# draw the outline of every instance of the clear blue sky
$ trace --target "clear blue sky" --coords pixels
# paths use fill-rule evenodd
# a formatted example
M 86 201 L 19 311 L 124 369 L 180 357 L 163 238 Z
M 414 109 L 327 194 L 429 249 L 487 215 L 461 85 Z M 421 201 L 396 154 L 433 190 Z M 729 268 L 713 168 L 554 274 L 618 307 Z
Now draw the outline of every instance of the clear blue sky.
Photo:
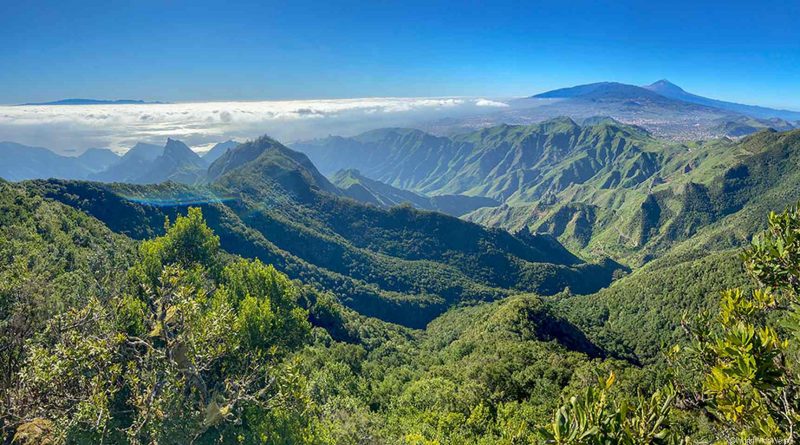
M 800 0 L 699 1 L 570 1 L 468 2 L 412 1 L 317 2 L 137 0 L 126 1 L 2 0 L 0 4 L 0 103 L 52 100 L 70 97 L 123 98 L 174 101 L 385 96 L 521 96 L 570 85 L 605 80 L 644 84 L 666 77 L 689 91 L 716 98 L 800 109 Z

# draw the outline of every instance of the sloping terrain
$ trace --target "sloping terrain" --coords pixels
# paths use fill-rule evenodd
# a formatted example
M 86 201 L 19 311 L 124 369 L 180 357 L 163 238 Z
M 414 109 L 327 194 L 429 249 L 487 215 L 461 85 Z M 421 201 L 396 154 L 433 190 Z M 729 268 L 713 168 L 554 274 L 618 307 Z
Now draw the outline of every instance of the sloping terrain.
M 31 147 L 11 142 L 0 142 L 0 178 L 11 181 L 42 178 L 75 179 L 86 179 L 92 174 L 110 167 L 120 160 L 119 156 L 106 149 L 91 149 L 76 157 L 61 156 L 45 148 L 37 147 Z
M 437 211 L 458 217 L 483 207 L 495 207 L 500 203 L 490 198 L 477 196 L 457 195 L 435 195 L 430 197 L 394 187 L 365 177 L 358 170 L 352 169 L 338 171 L 331 177 L 331 181 L 344 192 L 346 196 L 367 203 L 387 207 L 408 204 L 419 209 Z
M 497 409 L 514 414 L 506 421 L 531 422 L 546 418 L 567 386 L 579 383 L 590 369 L 613 362 L 625 368 L 626 363 L 612 360 L 576 326 L 535 295 L 521 295 L 489 303 L 453 309 L 432 322 L 425 331 L 414 331 L 364 316 L 331 301 L 328 295 L 312 292 L 295 283 L 300 295 L 291 294 L 307 311 L 293 311 L 313 324 L 313 338 L 281 338 L 304 345 L 291 357 L 292 369 L 314 390 L 300 394 L 305 421 L 316 423 L 314 437 L 325 436 L 330 444 L 346 443 L 347 438 L 368 434 L 375 443 L 394 443 L 414 431 L 431 433 L 441 418 L 459 416 L 477 409 Z M 105 344 L 97 340 L 101 328 L 136 329 L 129 321 L 137 314 L 122 304 L 120 289 L 134 289 L 131 264 L 141 264 L 145 249 L 136 254 L 137 241 L 111 231 L 100 221 L 72 207 L 90 210 L 116 230 L 143 239 L 163 232 L 163 216 L 170 215 L 173 229 L 186 224 L 175 217 L 203 196 L 209 201 L 202 205 L 206 219 L 219 230 L 223 247 L 240 248 L 229 225 L 236 221 L 223 197 L 212 203 L 212 190 L 187 187 L 172 183 L 159 186 L 98 184 L 72 181 L 38 181 L 18 184 L 0 183 L 0 303 L 2 389 L 12 391 L 25 375 L 16 372 L 38 365 L 30 357 L 49 356 L 62 367 L 65 363 L 83 372 L 87 360 L 102 372 L 113 364 L 93 351 Z M 46 416 L 3 425 L 5 437 L 48 437 L 59 434 L 48 418 L 55 415 L 72 416 L 68 408 L 50 406 L 53 395 L 13 406 L 16 411 L 1 411 L 6 420 L 46 405 Z M 406 209 L 414 217 L 434 216 L 465 227 L 484 245 L 509 243 L 522 250 L 533 247 L 500 232 L 490 234 L 477 227 L 445 216 Z M 83 345 L 80 338 L 67 336 L 68 341 L 53 347 L 51 338 L 77 330 L 95 349 L 72 356 L 61 352 Z M 240 328 L 239 320 L 219 327 L 220 312 L 202 322 L 216 333 Z M 243 253 L 274 260 L 280 269 L 298 258 L 259 255 L 256 246 Z M 124 420 L 130 411 L 127 405 L 115 403 L 109 400 L 109 416 Z M 325 272 L 307 265 L 302 278 L 314 286 Z M 290 434 L 282 424 L 269 423 L 278 439 Z M 70 423 L 70 432 L 90 430 L 95 423 Z M 551 252 L 572 263 L 569 254 L 551 245 Z M 384 302 L 388 312 L 416 309 L 402 304 L 391 308 Z M 283 327 L 285 314 L 268 321 Z M 235 266 L 245 263 L 226 256 L 226 262 Z M 145 203 L 144 197 L 156 194 L 162 198 Z M 453 430 L 454 437 L 478 432 Z M 267 286 L 288 286 L 288 282 L 268 282 Z M 65 370 L 69 382 L 81 379 Z M 404 223 L 404 230 L 413 231 L 416 224 Z M 110 426 L 124 432 L 125 422 Z M 245 233 L 258 245 L 256 232 Z M 451 278 L 444 266 L 435 271 Z M 114 338 L 122 338 L 129 331 L 121 330 Z M 182 248 L 192 249 L 190 237 Z M 443 236 L 442 247 L 453 242 Z M 41 383 L 23 380 L 28 387 Z M 269 305 L 265 314 L 275 314 Z M 261 286 L 259 279 L 248 285 Z M 430 282 L 434 277 L 418 276 Z M 77 319 L 73 324 L 57 323 Z M 475 258 L 466 248 L 464 255 Z M 51 196 L 68 204 L 45 198 Z
M 608 256 L 634 265 L 649 261 L 680 241 L 690 238 L 703 229 L 738 213 L 756 215 L 786 207 L 797 188 L 795 173 L 798 131 L 780 132 L 766 130 L 739 141 L 721 140 L 680 144 L 658 140 L 640 128 L 624 125 L 609 119 L 594 119 L 581 126 L 569 119 L 558 119 L 531 126 L 499 126 L 450 138 L 439 138 L 414 130 L 389 129 L 371 132 L 351 139 L 332 138 L 297 145 L 323 166 L 348 162 L 352 168 L 365 168 L 362 174 L 401 188 L 432 195 L 452 193 L 493 198 L 503 202 L 502 206 L 481 208 L 463 217 L 468 220 L 513 231 L 529 230 L 553 235 L 571 249 L 588 257 Z M 720 248 L 738 247 L 757 228 L 752 222 L 739 229 L 731 222 L 732 230 L 713 237 Z M 366 159 L 386 161 L 374 163 Z
M 800 112 L 729 102 L 704 97 L 687 92 L 678 86 L 664 79 L 643 87 L 644 88 L 669 98 L 718 108 L 728 110 L 748 116 L 765 119 L 772 119 L 774 118 L 792 120 L 800 120 Z
M 166 181 L 172 181 L 191 184 L 202 181 L 205 176 L 207 164 L 203 159 L 182 142 L 168 138 L 164 147 L 140 143 L 136 145 L 123 155 L 119 162 L 107 169 L 90 176 L 90 179 L 105 182 L 121 182 L 143 184 L 154 184 Z
M 548 91 L 526 98 L 511 100 L 507 110 L 456 119 L 443 119 L 425 124 L 421 128 L 440 135 L 451 135 L 501 124 L 528 125 L 563 116 L 579 121 L 596 116 L 606 116 L 627 124 L 640 126 L 659 137 L 677 141 L 690 141 L 728 136 L 737 137 L 743 136 L 746 128 L 741 125 L 731 129 L 720 122 L 735 122 L 743 118 L 749 118 L 769 126 L 772 118 L 777 118 L 786 124 L 793 126 L 800 113 L 786 110 L 779 110 L 720 101 L 689 94 L 673 84 L 662 81 L 643 87 L 615 82 L 601 82 Z M 748 130 L 754 132 L 759 129 L 754 127 Z
M 743 140 L 679 145 L 654 141 L 645 132 L 603 120 L 582 127 L 561 119 L 542 131 L 510 127 L 472 134 L 472 142 L 488 147 L 484 158 L 541 171 L 548 191 L 515 192 L 512 196 L 535 201 L 502 207 L 535 212 L 513 214 L 514 233 L 407 206 L 385 207 L 355 201 L 316 170 L 307 157 L 265 137 L 224 153 L 210 169 L 209 182 L 193 186 L 171 182 L 154 185 L 42 180 L 11 184 L 0 181 L 0 298 L 4 388 L 16 387 L 17 369 L 38 369 L 32 354 L 66 363 L 62 355 L 76 338 L 51 346 L 52 322 L 87 313 L 85 308 L 101 307 L 127 330 L 130 307 L 104 303 L 134 277 L 127 271 L 138 240 L 164 234 L 166 218 L 185 228 L 178 216 L 197 206 L 227 252 L 268 262 L 298 280 L 293 296 L 303 308 L 291 312 L 313 327 L 311 338 L 290 356 L 291 369 L 308 392 L 300 392 L 298 413 L 326 443 L 402 443 L 427 437 L 442 443 L 507 442 L 538 443 L 540 430 L 563 401 L 612 371 L 620 394 L 650 393 L 669 377 L 662 352 L 683 339 L 682 318 L 714 307 L 720 289 L 752 286 L 744 276 L 737 247 L 764 225 L 764 215 L 800 197 L 800 132 L 764 131 Z M 552 235 L 579 246 L 588 256 L 596 247 L 648 263 L 629 272 L 608 260 L 590 265 L 566 250 Z M 49 424 L 40 418 L 7 430 L 26 433 Z M 94 319 L 102 327 L 107 317 L 79 318 L 79 332 L 95 332 L 81 323 Z M 281 326 L 285 316 L 271 318 L 271 305 L 262 308 L 270 325 Z M 269 420 L 279 438 L 289 437 L 283 425 Z M 95 366 L 103 372 L 117 368 L 101 359 Z M 236 319 L 221 330 L 238 329 L 243 321 Z M 308 437 L 303 423 L 291 437 Z M 122 406 L 113 415 L 123 420 L 129 408 Z M 214 309 L 203 293 L 195 300 Z M 219 330 L 214 317 L 202 321 Z M 180 250 L 193 252 L 189 238 Z M 93 422 L 76 424 L 91 430 Z
M 325 171 L 354 167 L 367 176 L 396 187 L 432 195 L 447 194 L 463 194 L 493 198 L 503 202 L 525 202 L 548 193 L 558 193 L 572 183 L 585 181 L 606 173 L 608 185 L 641 181 L 653 166 L 653 151 L 664 145 L 639 128 L 623 125 L 608 119 L 583 128 L 567 117 L 529 126 L 515 126 L 503 125 L 451 138 L 440 138 L 415 130 L 386 129 L 373 131 L 350 139 L 336 137 L 304 143 L 295 144 L 295 148 L 304 152 Z M 605 173 L 613 167 L 625 170 Z
M 524 232 L 516 237 L 500 229 L 489 229 L 448 216 L 401 207 L 386 210 L 341 196 L 342 192 L 321 175 L 302 153 L 295 152 L 266 137 L 229 150 L 208 169 L 213 182 L 204 187 L 191 187 L 172 183 L 156 186 L 50 181 L 38 181 L 28 185 L 33 191 L 83 210 L 105 222 L 111 229 L 139 239 L 161 233 L 164 217 L 173 218 L 192 204 L 201 206 L 210 224 L 220 236 L 225 251 L 270 262 L 290 276 L 332 291 L 349 305 L 362 313 L 413 326 L 422 326 L 449 306 L 462 301 L 494 300 L 520 290 L 551 294 L 568 287 L 579 293 L 588 293 L 608 284 L 619 266 L 611 262 L 588 264 L 575 257 L 551 237 Z
M 783 209 L 800 195 L 800 179 L 797 175 L 798 157 L 800 153 L 800 131 L 783 132 L 765 131 L 735 143 L 725 141 L 693 146 L 688 150 L 665 156 L 648 180 L 635 187 L 600 190 L 592 184 L 574 185 L 551 201 L 541 200 L 533 204 L 472 213 L 468 218 L 488 224 L 494 224 L 511 229 L 527 226 L 534 230 L 552 234 L 574 249 L 640 262 L 656 257 L 677 243 L 693 237 L 704 240 L 705 247 L 721 249 L 740 246 L 763 225 L 762 215 Z

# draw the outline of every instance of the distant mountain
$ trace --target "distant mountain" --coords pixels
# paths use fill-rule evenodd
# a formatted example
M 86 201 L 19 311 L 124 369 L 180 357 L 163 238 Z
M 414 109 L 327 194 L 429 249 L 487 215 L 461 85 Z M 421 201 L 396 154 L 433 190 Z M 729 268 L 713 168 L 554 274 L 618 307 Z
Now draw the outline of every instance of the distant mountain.
M 433 136 L 416 130 L 390 129 L 376 130 L 350 138 L 333 137 L 294 145 L 324 170 L 348 164 L 366 177 L 422 195 L 459 194 L 488 197 L 503 203 L 499 206 L 481 208 L 464 215 L 464 219 L 512 231 L 527 230 L 556 236 L 565 246 L 590 258 L 608 256 L 632 265 L 645 263 L 690 238 L 696 241 L 695 247 L 686 245 L 687 251 L 703 245 L 713 250 L 742 246 L 758 228 L 764 214 L 791 204 L 800 194 L 800 180 L 795 173 L 800 151 L 800 130 L 778 132 L 760 127 L 766 121 L 737 115 L 721 124 L 752 126 L 745 131 L 759 131 L 741 140 L 724 139 L 704 142 L 680 143 L 660 140 L 642 129 L 605 118 L 591 118 L 583 126 L 565 117 L 525 126 L 501 125 L 449 138 Z M 333 177 L 340 187 L 350 182 L 365 200 L 382 201 L 394 196 L 349 172 Z M 782 124 L 781 120 L 769 120 L 772 125 Z
M 546 295 L 558 292 L 568 285 L 575 293 L 591 292 L 608 284 L 620 266 L 612 262 L 588 264 L 573 255 L 550 236 L 522 232 L 516 236 L 498 229 L 490 229 L 436 212 L 421 212 L 409 207 L 383 208 L 354 201 L 327 180 L 305 156 L 266 136 L 231 148 L 210 167 L 207 184 L 193 186 L 178 184 L 138 185 L 51 181 L 40 181 L 30 187 L 37 192 L 80 209 L 102 220 L 115 231 L 139 238 L 162 231 L 164 217 L 186 212 L 187 205 L 200 205 L 209 223 L 220 236 L 222 247 L 230 253 L 257 258 L 309 284 L 333 292 L 343 303 L 364 314 L 419 328 L 450 306 L 459 302 L 491 300 L 526 291 Z
M 323 191 L 336 195 L 341 195 L 342 191 L 332 184 L 318 171 L 305 154 L 289 149 L 277 141 L 266 136 L 262 136 L 256 140 L 243 143 L 228 151 L 208 167 L 207 181 L 226 184 L 238 189 L 256 187 L 255 182 L 262 188 L 258 193 L 267 193 L 269 189 L 264 189 L 264 184 L 271 184 L 297 197 L 307 197 L 314 191 Z
M 162 154 L 149 163 L 149 168 L 131 182 L 138 183 L 160 183 L 169 180 L 177 182 L 191 184 L 199 181 L 204 177 L 207 166 L 206 162 L 196 153 L 184 143 L 180 141 L 168 138 Z
M 718 125 L 713 128 L 720 133 L 730 137 L 736 138 L 745 136 L 767 129 L 773 129 L 779 131 L 787 131 L 796 128 L 792 123 L 779 118 L 761 119 L 743 115 L 720 120 Z
M 331 179 L 334 184 L 345 191 L 345 195 L 360 201 L 385 207 L 390 207 L 405 204 L 409 204 L 420 209 L 437 211 L 455 216 L 460 216 L 483 207 L 493 207 L 499 205 L 499 202 L 489 198 L 473 196 L 457 195 L 439 195 L 430 197 L 394 187 L 365 177 L 358 170 L 348 169 L 337 172 Z
M 416 130 L 390 128 L 368 132 L 351 138 L 334 137 L 295 144 L 295 148 L 306 153 L 324 172 L 342 168 L 356 168 L 366 176 L 396 187 L 427 195 L 464 195 L 488 197 L 501 202 L 527 202 L 563 190 L 572 184 L 602 174 L 609 186 L 624 183 L 637 183 L 653 165 L 655 155 L 647 152 L 647 147 L 657 145 L 656 140 L 643 129 L 606 119 L 595 125 L 582 127 L 569 118 L 559 118 L 528 126 L 501 125 L 449 138 L 435 136 Z
M 469 116 L 446 122 L 432 122 L 423 127 L 439 134 L 452 134 L 447 128 L 452 128 L 461 133 L 470 128 L 477 129 L 503 124 L 528 125 L 563 116 L 579 121 L 599 116 L 606 116 L 623 123 L 643 127 L 655 135 L 671 139 L 686 140 L 705 139 L 722 136 L 711 130 L 721 119 L 738 115 L 733 112 L 709 106 L 668 98 L 642 87 L 614 82 L 600 82 L 555 90 L 508 102 L 511 106 L 507 109 L 482 115 Z
M 140 100 L 123 99 L 121 100 L 108 100 L 88 99 L 75 98 L 71 99 L 65 99 L 51 102 L 29 103 L 20 104 L 20 106 L 36 106 L 59 105 L 125 105 L 148 104 L 163 104 L 167 102 L 152 102 Z
M 689 93 L 678 86 L 664 79 L 643 87 L 644 88 L 666 97 L 683 101 L 693 103 L 714 107 L 758 118 L 777 118 L 789 120 L 800 120 L 800 111 L 795 111 L 776 109 L 758 106 L 748 105 L 724 101 L 708 98 Z
M 116 164 L 105 170 L 96 174 L 90 176 L 89 179 L 104 182 L 135 182 L 135 179 L 145 174 L 147 170 L 151 165 L 150 163 L 163 154 L 163 147 L 152 144 L 143 143 L 139 142 L 127 151 Z
M 100 148 L 90 148 L 77 157 L 80 163 L 92 173 L 96 173 L 105 170 L 120 161 L 121 157 L 119 155 L 108 149 Z
M 92 172 L 83 162 L 80 158 L 61 156 L 45 148 L 27 146 L 11 142 L 0 142 L 0 178 L 12 181 L 43 178 L 78 179 L 84 179 Z
M 797 166 L 800 161 L 800 130 L 777 132 L 771 129 L 761 131 L 738 141 L 722 140 L 705 143 L 656 145 L 651 147 L 650 165 L 639 164 L 639 181 L 609 185 L 602 175 L 574 183 L 564 190 L 531 201 L 475 211 L 465 217 L 469 220 L 512 230 L 527 227 L 534 231 L 552 234 L 568 247 L 588 254 L 602 254 L 632 264 L 648 261 L 685 242 L 681 249 L 683 255 L 703 255 L 709 251 L 739 247 L 746 244 L 754 233 L 762 227 L 763 215 L 794 203 L 800 191 L 800 177 Z
M 669 103 L 669 101 L 664 99 L 664 96 L 653 92 L 645 88 L 616 82 L 600 82 L 598 83 L 588 84 L 554 90 L 532 96 L 532 98 L 547 99 L 557 98 L 561 99 L 568 98 L 575 98 L 599 100 L 609 100 L 613 99 L 624 100 L 648 100 L 663 103 Z
M 502 124 L 527 125 L 563 116 L 579 121 L 596 116 L 608 116 L 622 123 L 640 126 L 657 136 L 673 140 L 688 141 L 724 137 L 740 137 L 748 131 L 757 131 L 763 123 L 750 129 L 740 125 L 721 125 L 728 121 L 735 122 L 743 116 L 762 120 L 776 117 L 789 121 L 800 119 L 800 113 L 749 106 L 708 99 L 687 93 L 673 84 L 663 81 L 644 87 L 614 82 L 601 82 L 553 90 L 508 102 L 512 106 L 505 110 L 459 118 L 444 119 L 427 123 L 420 127 L 434 134 L 451 135 Z
M 207 164 L 199 156 L 183 143 L 169 138 L 164 148 L 153 144 L 138 143 L 124 154 L 118 162 L 101 172 L 89 176 L 89 179 L 104 182 L 119 182 L 143 184 L 163 182 L 169 180 L 185 183 L 196 183 L 204 178 Z
M 98 148 L 90 148 L 77 157 L 61 155 L 45 148 L 27 146 L 11 142 L 0 142 L 0 178 L 12 181 L 53 178 L 64 179 L 83 179 L 101 182 L 118 182 L 144 184 L 171 181 L 190 184 L 204 181 L 209 163 L 207 158 L 202 158 L 184 143 L 173 139 L 167 139 L 166 146 L 161 146 L 139 142 L 121 156 L 108 149 Z M 229 147 L 237 145 L 234 141 L 218 144 L 219 149 Z
M 151 161 L 157 158 L 163 154 L 164 147 L 158 145 L 146 143 L 138 142 L 122 156 L 123 160 L 129 160 L 136 159 L 140 160 Z
M 417 184 L 430 170 L 443 167 L 442 162 L 447 162 L 453 150 L 453 141 L 448 138 L 435 136 L 419 130 L 398 128 L 385 128 L 371 131 L 349 138 L 333 136 L 327 138 L 295 143 L 292 148 L 307 154 L 323 174 L 331 175 L 341 169 L 356 169 L 369 177 L 398 188 L 419 191 Z
M 212 163 L 224 154 L 230 149 L 236 147 L 239 143 L 230 139 L 229 141 L 219 143 L 213 146 L 209 151 L 205 153 L 201 156 L 206 162 L 210 164 Z
M 0 178 L 12 181 L 53 178 L 66 179 L 86 179 L 92 175 L 105 170 L 120 161 L 121 157 L 110 150 L 97 148 L 89 149 L 77 157 L 60 155 L 46 148 L 27 146 L 11 142 L 0 142 Z

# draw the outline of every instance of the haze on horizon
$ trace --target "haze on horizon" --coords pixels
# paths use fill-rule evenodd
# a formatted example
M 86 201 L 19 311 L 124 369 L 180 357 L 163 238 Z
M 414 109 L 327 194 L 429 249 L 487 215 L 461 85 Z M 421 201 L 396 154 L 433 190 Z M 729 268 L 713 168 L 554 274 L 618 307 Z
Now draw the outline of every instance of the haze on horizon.
M 119 105 L 7 106 L 0 106 L 0 141 L 11 141 L 27 145 L 45 147 L 60 153 L 77 154 L 88 148 L 110 148 L 120 154 L 139 142 L 162 144 L 169 137 L 179 139 L 196 149 L 207 149 L 216 143 L 232 139 L 242 141 L 268 134 L 284 142 L 336 135 L 350 136 L 357 133 L 381 127 L 404 126 L 415 126 L 431 120 L 483 114 L 507 108 L 508 104 L 502 101 L 483 98 L 375 98 L 320 100 L 202 102 L 184 103 Z

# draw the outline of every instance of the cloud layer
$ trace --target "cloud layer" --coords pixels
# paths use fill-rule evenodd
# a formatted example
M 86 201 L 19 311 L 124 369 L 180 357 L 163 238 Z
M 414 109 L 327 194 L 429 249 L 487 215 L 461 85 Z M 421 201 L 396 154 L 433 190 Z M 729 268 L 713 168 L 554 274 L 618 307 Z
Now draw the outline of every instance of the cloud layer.
M 356 99 L 244 102 L 222 102 L 130 105 L 44 106 L 0 106 L 0 139 L 50 148 L 61 152 L 78 151 L 91 147 L 108 147 L 121 152 L 138 142 L 160 143 L 168 137 L 178 138 L 195 147 L 202 147 L 212 143 L 230 139 L 243 140 L 266 134 L 287 142 L 325 136 L 331 134 L 348 135 L 384 126 L 408 126 L 434 119 L 484 113 L 490 108 L 506 107 L 505 103 L 484 99 L 448 98 L 366 98 Z

